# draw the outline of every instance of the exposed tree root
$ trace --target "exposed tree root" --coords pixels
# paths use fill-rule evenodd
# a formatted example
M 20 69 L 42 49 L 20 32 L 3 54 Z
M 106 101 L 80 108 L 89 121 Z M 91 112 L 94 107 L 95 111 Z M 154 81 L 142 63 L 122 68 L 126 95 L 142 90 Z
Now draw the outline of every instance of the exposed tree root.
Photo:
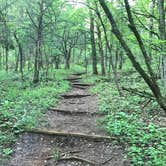
M 93 86 L 95 84 L 82 83 L 72 83 L 72 85 L 81 86 Z
M 112 160 L 114 158 L 112 157 L 102 163 L 102 166 L 106 164 Z
M 78 86 L 74 85 L 70 85 L 74 88 L 83 89 L 84 90 L 88 88 L 86 87 Z
M 81 111 L 74 111 L 64 110 L 55 108 L 51 108 L 48 110 L 53 111 L 64 114 L 71 115 L 93 115 L 91 116 L 95 115 L 93 116 L 98 115 L 108 115 L 104 113 L 93 112 Z
M 46 135 L 59 136 L 63 136 L 70 137 L 68 136 L 74 137 L 83 138 L 96 141 L 110 141 L 115 140 L 115 137 L 104 136 L 98 135 L 92 135 L 80 133 L 74 133 L 59 131 L 50 130 L 42 129 L 32 129 L 30 130 L 25 130 L 28 132 L 33 133 Z
M 73 82 L 71 81 L 77 81 L 83 78 L 80 77 L 70 77 L 63 80 L 69 81 Z
M 80 72 L 76 73 L 71 74 L 75 76 L 79 76 L 85 74 L 86 74 L 86 72 Z
M 59 159 L 58 161 L 71 161 L 69 160 L 82 162 L 95 166 L 98 166 L 99 164 L 89 160 L 76 156 L 71 156 L 69 157 L 64 157 Z
M 82 98 L 92 96 L 90 94 L 84 95 L 76 94 L 74 95 L 62 95 L 60 96 L 67 99 L 72 98 Z

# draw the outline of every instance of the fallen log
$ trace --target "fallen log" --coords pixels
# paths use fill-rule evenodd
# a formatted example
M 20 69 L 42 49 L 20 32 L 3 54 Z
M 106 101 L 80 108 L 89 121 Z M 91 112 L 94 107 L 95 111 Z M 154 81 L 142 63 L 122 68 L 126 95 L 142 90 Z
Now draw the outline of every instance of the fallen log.
M 96 135 L 92 135 L 81 133 L 64 132 L 62 131 L 49 130 L 43 129 L 30 129 L 28 130 L 27 128 L 26 132 L 38 134 L 48 135 L 57 136 L 64 136 L 69 137 L 69 136 L 73 137 L 82 138 L 95 141 L 109 141 L 116 140 L 116 138 L 114 137 L 106 136 Z
M 83 95 L 77 94 L 73 94 L 75 95 L 62 95 L 60 96 L 67 99 L 70 98 L 82 98 L 92 96 L 89 94 Z
M 81 111 L 74 111 L 64 110 L 55 108 L 51 108 L 48 110 L 52 111 L 56 111 L 55 112 L 64 114 L 69 115 L 77 115 L 75 116 L 80 115 L 89 115 L 93 116 L 98 115 L 108 115 L 104 113 L 93 112 Z

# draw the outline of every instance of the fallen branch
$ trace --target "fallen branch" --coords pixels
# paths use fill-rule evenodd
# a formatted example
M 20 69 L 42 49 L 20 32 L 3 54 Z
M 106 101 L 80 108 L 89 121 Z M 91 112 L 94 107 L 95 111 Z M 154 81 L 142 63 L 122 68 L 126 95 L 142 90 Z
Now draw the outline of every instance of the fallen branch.
M 64 114 L 71 115 L 93 115 L 91 116 L 98 115 L 108 115 L 104 113 L 93 112 L 81 111 L 74 111 L 64 110 L 55 108 L 51 108 L 48 110 L 53 111 Z
M 60 96 L 67 99 L 70 98 L 82 98 L 92 96 L 89 94 L 85 95 L 75 94 L 73 95 L 62 95 Z
M 155 100 L 154 96 L 152 94 L 145 91 L 139 91 L 138 89 L 134 88 L 130 88 L 122 87 L 122 90 L 124 90 L 130 93 L 132 93 L 141 97 L 147 98 L 153 100 Z
M 76 161 L 75 160 L 77 161 L 86 163 L 91 165 L 98 166 L 96 165 L 100 165 L 94 162 L 80 157 L 74 156 L 69 156 L 71 157 L 66 157 L 58 159 L 58 161 L 62 161 L 67 160 L 67 161 L 71 160 L 74 161 L 72 160 Z
M 27 128 L 26 132 L 40 134 L 46 135 L 59 136 L 63 136 L 70 137 L 68 136 L 74 137 L 83 138 L 96 141 L 103 141 L 108 140 L 106 141 L 111 141 L 112 139 L 115 140 L 115 137 L 104 136 L 98 135 L 92 135 L 80 133 L 74 133 L 59 131 L 50 130 L 42 129 L 34 129 L 28 130 Z

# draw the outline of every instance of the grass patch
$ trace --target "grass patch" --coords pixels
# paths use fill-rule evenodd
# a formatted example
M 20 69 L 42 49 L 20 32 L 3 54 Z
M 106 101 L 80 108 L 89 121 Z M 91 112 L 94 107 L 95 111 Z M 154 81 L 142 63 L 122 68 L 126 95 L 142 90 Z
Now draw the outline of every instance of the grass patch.
M 64 70 L 58 70 L 55 74 L 54 80 L 45 82 L 41 80 L 40 84 L 34 86 L 30 81 L 23 82 L 19 79 L 19 75 L 15 73 L 9 73 L 1 72 L 0 75 L 0 132 L 0 158 L 6 159 L 12 152 L 11 145 L 15 140 L 17 134 L 21 132 L 26 128 L 32 128 L 38 125 L 39 120 L 42 116 L 43 111 L 47 111 L 47 108 L 57 103 L 59 94 L 63 93 L 69 89 L 69 85 L 67 81 L 61 79 L 65 77 L 71 72 L 64 72 Z
M 99 95 L 99 111 L 109 113 L 104 119 L 100 121 L 100 123 L 109 135 L 117 137 L 121 144 L 125 147 L 126 153 L 126 158 L 131 161 L 131 166 L 166 166 L 166 128 L 158 125 L 154 122 L 154 117 L 159 117 L 160 115 L 158 114 L 160 109 L 156 102 L 150 102 L 145 108 L 144 105 L 148 99 L 138 96 L 125 93 L 120 97 L 112 79 L 110 78 L 109 82 L 107 82 L 101 77 L 92 76 L 87 78 L 86 77 L 86 81 L 93 83 L 98 82 L 95 87 L 92 88 L 91 91 Z M 143 82 L 134 72 L 130 77 L 130 78 L 123 76 L 123 79 L 120 79 L 121 86 L 125 86 L 137 88 L 146 90 L 148 89 Z

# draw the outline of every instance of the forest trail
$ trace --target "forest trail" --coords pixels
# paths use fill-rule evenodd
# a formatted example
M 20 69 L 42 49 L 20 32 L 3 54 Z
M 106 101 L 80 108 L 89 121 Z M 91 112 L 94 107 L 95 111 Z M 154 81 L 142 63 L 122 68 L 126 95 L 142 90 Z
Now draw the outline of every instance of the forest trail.
M 14 153 L 9 162 L 7 166 L 125 166 L 123 159 L 124 155 L 122 147 L 115 145 L 114 140 L 108 136 L 106 134 L 97 124 L 98 120 L 104 116 L 98 112 L 97 103 L 97 96 L 89 93 L 88 90 L 91 85 L 80 83 L 81 74 L 74 74 L 73 76 L 67 79 L 71 82 L 72 89 L 61 97 L 59 104 L 56 108 L 50 108 L 44 116 L 43 120 L 38 127 L 39 128 L 33 130 L 33 131 L 22 134 L 15 145 Z

